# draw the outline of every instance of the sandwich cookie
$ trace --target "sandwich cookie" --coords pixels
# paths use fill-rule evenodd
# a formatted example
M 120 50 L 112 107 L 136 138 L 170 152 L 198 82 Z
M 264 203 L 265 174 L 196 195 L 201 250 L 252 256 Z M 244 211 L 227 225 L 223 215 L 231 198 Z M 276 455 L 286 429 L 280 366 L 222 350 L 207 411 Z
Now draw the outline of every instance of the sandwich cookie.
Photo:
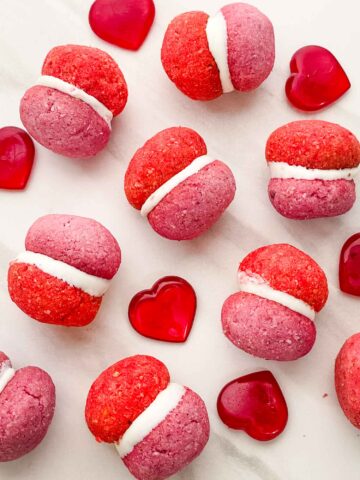
M 235 346 L 255 356 L 271 360 L 294 360 L 305 355 L 311 350 L 316 338 L 315 316 L 325 305 L 328 295 L 328 288 L 325 274 L 315 261 L 303 252 L 290 245 L 284 244 L 276 244 L 260 248 L 247 255 L 240 264 L 238 274 L 240 291 L 230 296 L 225 302 L 222 309 L 222 324 L 224 333 Z
M 148 220 L 153 229 L 163 237 L 173 240 L 183 240 L 192 239 L 200 235 L 210 228 L 220 217 L 233 200 L 236 188 L 234 176 L 229 168 L 222 162 L 207 155 L 207 148 L 202 138 L 193 130 L 183 127 L 173 127 L 160 132 L 150 139 L 136 152 L 127 169 L 125 176 L 125 193 L 130 204 L 141 212 Z
M 245 92 L 257 88 L 268 76 L 273 68 L 275 56 L 274 33 L 272 24 L 266 16 L 253 6 L 243 3 L 235 3 L 225 6 L 217 13 L 212 16 L 200 11 L 188 12 L 177 16 L 170 24 L 164 37 L 161 54 L 162 64 L 171 81 L 185 94 L 195 100 L 212 100 L 223 94 L 236 90 Z
M 67 215 L 48 215 L 38 219 L 29 230 L 25 242 L 26 251 L 20 254 L 10 265 L 8 275 L 8 287 L 11 298 L 27 315 L 41 322 L 67 326 L 84 326 L 94 319 L 100 307 L 102 299 L 119 267 L 121 260 L 121 252 L 117 241 L 106 228 L 94 220 L 82 217 Z
M 21 101 L 20 110 L 21 119 L 26 129 L 36 140 L 47 148 L 57 153 L 70 157 L 86 158 L 94 156 L 104 148 L 109 140 L 111 132 L 111 122 L 113 118 L 121 113 L 126 104 L 128 95 L 126 82 L 121 71 L 115 61 L 105 52 L 96 48 L 77 45 L 66 45 L 53 48 L 47 56 L 42 68 L 42 74 L 34 86 L 27 91 Z
M 338 353 L 335 363 L 335 387 L 339 403 L 346 417 L 356 428 L 360 429 L 360 332 L 348 338 Z
M 359 171 L 360 157 L 360 144 L 352 133 L 339 125 L 319 120 L 302 120 L 289 123 L 275 130 L 269 137 L 266 147 L 266 155 L 271 177 L 268 187 L 269 198 L 275 209 L 282 215 L 288 218 L 301 220 L 342 215 L 351 209 L 356 199 L 355 184 L 354 180 Z
M 209 438 L 209 421 L 205 404 L 198 395 L 186 387 L 170 382 L 169 372 L 163 363 L 152 357 L 139 355 L 121 360 L 104 371 L 91 386 L 86 403 L 85 414 L 88 427 L 98 441 L 102 442 L 113 443 L 127 468 L 139 480 L 161 480 L 170 477 L 185 467 L 201 453 Z
M 0 462 L 6 462 L 15 460 L 25 455 L 34 449 L 44 438 L 52 421 L 55 408 L 55 387 L 49 375 L 40 368 L 31 366 L 15 370 L 9 359 L 4 353 L 0 351 Z

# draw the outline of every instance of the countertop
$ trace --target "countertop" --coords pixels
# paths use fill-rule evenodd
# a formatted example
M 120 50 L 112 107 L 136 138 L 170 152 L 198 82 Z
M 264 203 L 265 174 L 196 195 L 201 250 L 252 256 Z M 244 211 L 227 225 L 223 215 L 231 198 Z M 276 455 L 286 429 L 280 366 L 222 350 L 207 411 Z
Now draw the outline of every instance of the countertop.
M 303 0 L 299 3 L 280 0 L 257 0 L 253 3 L 271 18 L 275 27 L 277 51 L 275 68 L 268 80 L 252 94 L 232 93 L 210 103 L 194 102 L 182 95 L 169 81 L 161 66 L 159 55 L 163 35 L 169 21 L 179 12 L 198 9 L 214 12 L 224 3 L 220 0 L 179 2 L 174 0 L 156 0 L 157 14 L 154 25 L 143 47 L 136 54 L 105 43 L 93 34 L 87 22 L 87 14 L 92 0 L 1 0 L 0 33 L 0 126 L 21 125 L 18 112 L 19 101 L 25 90 L 36 81 L 46 54 L 54 46 L 67 43 L 79 43 L 103 48 L 117 60 L 128 82 L 130 99 L 123 114 L 114 121 L 112 139 L 105 151 L 92 160 L 77 160 L 60 157 L 37 145 L 36 163 L 26 191 L 0 191 L 0 348 L 11 357 L 15 366 L 38 365 L 51 373 L 57 388 L 57 407 L 53 423 L 46 438 L 38 448 L 18 461 L 0 465 L 0 480 L 64 480 L 131 479 L 113 447 L 95 442 L 84 422 L 84 404 L 90 384 L 103 369 L 123 357 L 138 353 L 154 355 L 166 363 L 174 381 L 191 387 L 203 397 L 209 410 L 212 430 L 210 442 L 200 457 L 174 479 L 193 480 L 340 480 L 358 480 L 360 467 L 360 434 L 346 419 L 337 402 L 333 381 L 334 360 L 346 337 L 360 330 L 359 299 L 340 293 L 338 286 L 338 257 L 343 241 L 360 230 L 360 202 L 344 217 L 303 222 L 290 221 L 277 214 L 267 199 L 268 173 L 264 158 L 264 148 L 267 137 L 275 128 L 289 121 L 302 118 L 318 118 L 340 123 L 359 136 L 360 58 L 356 49 L 359 38 L 359 4 L 354 0 Z M 95 218 L 109 228 L 119 241 L 123 254 L 122 266 L 105 298 L 99 316 L 90 326 L 80 329 L 67 329 L 41 324 L 26 317 L 9 299 L 6 279 L 8 264 L 23 248 L 27 229 L 37 217 L 49 213 L 71 213 Z M 254 358 L 235 348 L 222 334 L 220 319 L 221 306 L 226 297 L 237 290 L 236 273 L 238 264 L 245 254 L 261 245 L 285 241 L 302 249 L 315 258 L 328 274 L 330 297 L 326 307 L 317 317 L 318 338 L 312 351 L 304 359 L 286 363 L 269 362 Z M 212 155 L 225 161 L 232 167 L 237 181 L 237 196 L 223 218 L 207 233 L 195 241 L 179 243 L 161 239 L 127 202 L 123 190 L 123 178 L 128 162 L 137 148 L 160 129 L 177 125 L 191 126 L 203 136 Z M 216 397 L 224 384 L 240 375 L 263 368 L 270 369 L 278 379 L 288 402 L 289 420 L 286 430 L 279 438 L 269 443 L 258 443 L 241 432 L 228 429 L 217 417 Z M 152 341 L 139 336 L 131 327 L 127 318 L 127 307 L 132 296 L 165 275 L 179 275 L 191 282 L 198 295 L 198 311 L 193 329 L 187 343 L 176 345 Z M 295 50 L 307 44 L 319 44 L 331 50 L 343 65 L 354 86 L 338 103 L 314 115 L 303 114 L 288 106 L 284 96 L 284 84 L 288 74 L 288 63 Z

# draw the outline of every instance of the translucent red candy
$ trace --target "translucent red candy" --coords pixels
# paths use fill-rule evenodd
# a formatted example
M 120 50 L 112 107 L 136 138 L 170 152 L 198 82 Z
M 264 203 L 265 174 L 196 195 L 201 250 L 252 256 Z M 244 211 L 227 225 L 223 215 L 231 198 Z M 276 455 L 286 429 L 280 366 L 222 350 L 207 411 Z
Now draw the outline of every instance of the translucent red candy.
M 130 322 L 135 330 L 142 335 L 149 338 L 170 342 L 185 342 L 192 328 L 196 310 L 196 295 L 191 285 L 182 278 L 174 276 L 168 276 L 157 281 L 151 289 L 142 291 L 136 294 L 130 302 L 128 313 Z
M 345 72 L 338 61 L 331 52 L 324 48 L 319 46 L 307 46 L 296 51 L 291 60 L 290 65 L 291 74 L 286 83 L 286 94 L 289 100 L 296 108 L 307 111 L 313 111 L 318 110 L 327 106 L 339 99 L 351 86 L 350 82 Z
M 155 14 L 155 8 L 153 0 L 96 0 L 91 7 L 89 14 L 89 22 L 92 29 L 99 37 L 111 43 L 126 49 L 135 50 L 139 49 L 148 34 L 153 22 Z
M 340 257 L 339 275 L 340 287 L 343 292 L 350 294 L 360 296 L 360 233 L 357 233 L 349 238 L 345 243 L 342 249 Z
M 264 441 L 272 440 L 280 434 L 284 429 L 287 423 L 288 417 L 288 412 L 286 402 L 279 385 L 273 375 L 270 371 L 260 371 L 235 379 L 224 387 L 220 393 L 218 398 L 217 405 L 218 412 L 221 419 L 228 427 L 239 430 L 244 430 L 248 435 L 257 440 Z
M 22 129 L 15 127 L 4 127 L 0 129 L 0 188 L 7 189 L 24 189 L 26 185 L 32 169 L 35 154 L 35 150 L 33 142 L 28 134 Z

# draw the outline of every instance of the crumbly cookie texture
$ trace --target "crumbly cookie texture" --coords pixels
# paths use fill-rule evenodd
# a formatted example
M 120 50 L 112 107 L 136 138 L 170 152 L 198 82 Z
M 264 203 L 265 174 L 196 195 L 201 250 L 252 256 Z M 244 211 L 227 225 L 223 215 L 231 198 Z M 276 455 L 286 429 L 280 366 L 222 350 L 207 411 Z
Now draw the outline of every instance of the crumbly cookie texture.
M 0 462 L 5 462 L 17 459 L 28 453 L 36 447 L 43 439 L 47 432 L 53 417 L 55 406 L 55 387 L 49 375 L 44 371 L 39 368 L 30 366 L 17 370 L 14 376 L 0 394 Z
M 244 3 L 235 3 L 223 7 L 217 14 L 210 16 L 205 12 L 197 11 L 184 13 L 174 18 L 167 28 L 162 45 L 161 58 L 164 69 L 170 79 L 181 92 L 195 100 L 212 100 L 231 90 L 249 91 L 258 87 L 268 76 L 273 68 L 275 57 L 275 44 L 273 26 L 269 19 L 255 7 Z
M 137 209 L 141 209 L 150 198 L 153 205 L 146 213 L 149 222 L 153 229 L 163 237 L 173 240 L 188 240 L 199 236 L 211 227 L 221 216 L 234 198 L 236 189 L 235 179 L 229 167 L 219 160 L 213 159 L 207 155 L 207 148 L 201 136 L 191 129 L 183 127 L 172 127 L 158 133 L 146 142 L 143 147 L 139 148 L 130 162 L 125 175 L 124 189 L 129 203 Z M 166 186 L 166 193 L 156 200 L 159 191 Z M 203 162 L 197 167 L 197 162 Z
M 85 409 L 85 416 L 89 429 L 98 441 L 114 443 L 123 461 L 131 473 L 139 480 L 161 480 L 169 477 L 182 469 L 201 453 L 209 438 L 209 420 L 206 407 L 203 401 L 196 393 L 185 387 L 170 382 L 170 375 L 165 365 L 153 357 L 137 355 L 119 361 L 102 372 L 90 388 Z
M 177 406 L 143 441 L 136 445 L 132 452 L 124 458 L 124 463 L 132 474 L 137 478 L 143 480 L 160 480 L 165 479 L 173 475 L 193 461 L 201 452 L 208 441 L 210 430 L 208 415 L 205 405 L 201 398 L 190 389 L 186 389 L 185 395 Z
M 357 428 L 360 428 L 360 334 L 355 334 L 346 341 L 340 351 L 336 359 L 335 366 L 335 385 L 338 398 L 340 405 L 349 421 Z
M 39 218 L 29 229 L 25 242 L 26 251 L 10 264 L 8 274 L 8 289 L 12 300 L 29 316 L 40 322 L 64 326 L 84 326 L 93 321 L 100 307 L 103 296 L 110 285 L 110 281 L 118 271 L 121 261 L 121 250 L 115 238 L 103 225 L 92 219 L 70 215 L 52 214 Z
M 238 271 L 239 291 L 226 299 L 223 305 L 221 317 L 224 334 L 234 345 L 252 355 L 266 359 L 284 361 L 295 360 L 307 354 L 313 346 L 316 338 L 315 314 L 323 308 L 328 298 L 328 286 L 325 274 L 318 264 L 307 254 L 288 244 L 275 244 L 262 247 L 249 253 L 241 262 Z
M 88 158 L 94 156 L 104 149 L 110 139 L 112 118 L 120 114 L 125 107 L 128 95 L 127 85 L 123 75 L 116 62 L 105 52 L 100 49 L 78 45 L 64 45 L 53 48 L 48 54 L 42 68 L 42 74 L 35 85 L 26 91 L 20 103 L 20 117 L 26 129 L 38 142 L 55 153 L 74 158 Z

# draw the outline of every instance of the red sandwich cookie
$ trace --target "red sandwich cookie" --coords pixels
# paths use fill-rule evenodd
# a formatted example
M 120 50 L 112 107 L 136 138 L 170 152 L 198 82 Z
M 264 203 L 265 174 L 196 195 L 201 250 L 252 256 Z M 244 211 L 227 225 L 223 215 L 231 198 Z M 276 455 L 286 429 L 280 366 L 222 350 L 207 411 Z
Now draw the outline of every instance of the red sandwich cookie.
M 209 438 L 209 420 L 205 405 L 201 398 L 189 388 L 170 382 L 169 372 L 164 364 L 153 357 L 138 355 L 121 360 L 104 371 L 91 386 L 86 403 L 85 414 L 89 429 L 99 442 L 114 443 L 119 454 L 129 471 L 139 480 L 162 480 L 176 473 L 187 465 L 201 453 Z
M 266 157 L 270 170 L 271 179 L 268 188 L 270 201 L 280 214 L 291 219 L 307 219 L 336 216 L 345 213 L 352 208 L 356 198 L 354 178 L 359 171 L 360 157 L 360 144 L 352 133 L 339 125 L 319 120 L 300 120 L 284 125 L 273 132 L 268 139 L 266 147 Z
M 111 122 L 114 116 L 120 115 L 126 104 L 128 93 L 124 76 L 115 61 L 106 53 L 100 49 L 77 45 L 66 45 L 53 48 L 47 56 L 42 68 L 42 74 L 35 86 L 27 90 L 21 101 L 20 110 L 21 119 L 26 129 L 36 140 L 47 148 L 57 153 L 70 157 L 77 157 L 84 158 L 94 156 L 104 148 L 109 140 L 111 132 Z
M 350 337 L 343 345 L 336 359 L 335 366 L 335 384 L 337 396 L 341 407 L 344 413 L 348 419 L 356 428 L 360 428 L 360 332 Z
M 40 444 L 44 438 L 52 421 L 55 408 L 55 387 L 49 375 L 40 368 L 31 366 L 22 368 L 18 370 L 13 369 L 11 362 L 4 353 L 0 351 L 0 462 L 6 462 L 15 460 L 27 454 Z
M 67 215 L 48 215 L 38 219 L 29 230 L 25 242 L 26 251 L 20 254 L 10 265 L 8 273 L 8 287 L 11 298 L 21 310 L 34 319 L 44 323 L 68 326 L 85 326 L 94 319 L 100 307 L 103 297 L 120 265 L 121 259 L 120 247 L 111 233 L 103 226 L 94 220 L 82 217 Z
M 274 33 L 272 24 L 266 16 L 253 6 L 243 3 L 234 3 L 225 6 L 216 14 L 211 16 L 201 11 L 195 11 L 184 13 L 178 16 L 170 23 L 164 38 L 161 53 L 162 64 L 168 76 L 183 93 L 195 100 L 212 100 L 225 93 L 236 90 L 244 92 L 257 88 L 268 76 L 273 68 L 275 56 Z
M 192 239 L 202 234 L 214 224 L 233 200 L 236 188 L 234 176 L 229 168 L 222 161 L 216 160 L 207 155 L 207 148 L 202 138 L 194 131 L 188 128 L 180 127 L 173 127 L 160 132 L 150 139 L 136 152 L 129 165 L 125 175 L 125 193 L 130 204 L 141 212 L 148 220 L 153 229 L 163 237 L 173 240 L 183 240 Z
M 224 333 L 234 345 L 252 355 L 271 360 L 295 360 L 307 354 L 313 346 L 316 337 L 315 316 L 325 305 L 328 295 L 327 277 L 317 263 L 305 253 L 290 245 L 284 244 L 276 244 L 259 248 L 246 256 L 240 264 L 238 272 L 239 287 L 240 291 L 230 296 L 225 302 L 222 309 L 222 322 Z

